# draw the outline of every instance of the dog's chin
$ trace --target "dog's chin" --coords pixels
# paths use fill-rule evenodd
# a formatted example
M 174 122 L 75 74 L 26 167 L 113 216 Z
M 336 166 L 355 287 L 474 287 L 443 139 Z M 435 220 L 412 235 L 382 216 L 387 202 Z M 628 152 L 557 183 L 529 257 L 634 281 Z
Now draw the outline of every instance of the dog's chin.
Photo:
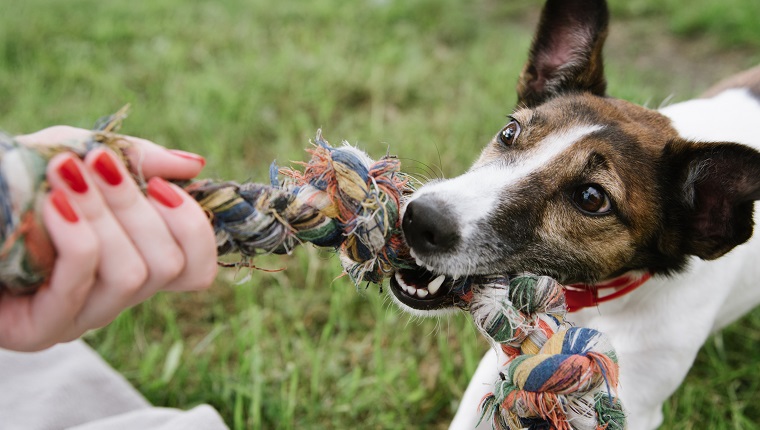
M 443 315 L 466 306 L 466 302 L 462 299 L 462 295 L 466 294 L 469 283 L 466 279 L 458 280 L 448 276 L 435 274 L 421 267 L 411 269 L 398 269 L 390 279 L 391 298 L 403 311 L 419 316 L 430 316 Z

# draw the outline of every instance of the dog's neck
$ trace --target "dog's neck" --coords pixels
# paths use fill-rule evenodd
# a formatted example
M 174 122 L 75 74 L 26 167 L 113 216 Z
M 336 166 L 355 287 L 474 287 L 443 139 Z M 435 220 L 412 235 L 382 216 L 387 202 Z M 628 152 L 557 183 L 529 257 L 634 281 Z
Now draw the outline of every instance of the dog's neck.
M 585 308 L 598 306 L 599 304 L 613 300 L 632 292 L 645 283 L 651 278 L 651 273 L 643 271 L 632 271 L 606 281 L 594 284 L 572 284 L 565 287 L 565 296 L 568 312 L 574 312 Z
M 760 109 L 760 95 L 756 94 L 747 88 L 732 88 L 724 91 L 711 98 L 696 99 L 662 108 L 659 112 L 668 117 L 672 121 L 672 125 L 682 138 L 698 141 L 728 141 L 745 144 L 756 148 L 760 147 L 760 135 L 758 131 L 756 119 Z

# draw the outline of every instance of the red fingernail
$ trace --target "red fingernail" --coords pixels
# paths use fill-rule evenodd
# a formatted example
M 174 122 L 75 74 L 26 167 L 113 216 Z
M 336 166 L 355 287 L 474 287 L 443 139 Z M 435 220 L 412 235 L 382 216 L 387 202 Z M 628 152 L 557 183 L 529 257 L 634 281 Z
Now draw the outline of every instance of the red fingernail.
M 69 202 L 67 197 L 65 193 L 61 190 L 56 189 L 51 192 L 50 197 L 51 201 L 53 205 L 62 217 L 66 220 L 71 223 L 77 222 L 79 218 L 73 208 Z
M 163 205 L 170 208 L 175 208 L 182 204 L 183 200 L 181 196 L 164 180 L 158 177 L 154 177 L 149 180 L 147 186 L 147 194 Z
M 61 177 L 74 192 L 81 193 L 85 193 L 88 189 L 87 183 L 84 179 L 77 164 L 73 159 L 69 158 L 58 167 L 58 172 Z
M 96 158 L 93 163 L 93 166 L 97 173 L 110 185 L 115 186 L 122 182 L 122 176 L 116 164 L 111 156 L 106 152 L 101 152 Z
M 168 151 L 179 157 L 199 162 L 203 168 L 206 163 L 205 158 L 197 154 L 180 150 L 172 149 Z

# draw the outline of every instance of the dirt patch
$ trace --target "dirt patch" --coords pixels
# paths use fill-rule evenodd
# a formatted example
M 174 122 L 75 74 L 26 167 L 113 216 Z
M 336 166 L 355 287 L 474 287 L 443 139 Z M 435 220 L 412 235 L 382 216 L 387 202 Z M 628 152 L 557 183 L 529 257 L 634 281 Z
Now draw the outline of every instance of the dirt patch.
M 609 36 L 606 48 L 608 62 L 627 67 L 632 67 L 644 75 L 651 76 L 666 88 L 670 88 L 678 98 L 685 98 L 701 93 L 719 80 L 749 68 L 760 62 L 760 53 L 745 47 L 736 47 L 728 48 L 719 45 L 717 41 L 707 35 L 685 37 L 677 35 L 668 30 L 668 25 L 664 19 L 653 18 L 617 21 L 612 17 Z

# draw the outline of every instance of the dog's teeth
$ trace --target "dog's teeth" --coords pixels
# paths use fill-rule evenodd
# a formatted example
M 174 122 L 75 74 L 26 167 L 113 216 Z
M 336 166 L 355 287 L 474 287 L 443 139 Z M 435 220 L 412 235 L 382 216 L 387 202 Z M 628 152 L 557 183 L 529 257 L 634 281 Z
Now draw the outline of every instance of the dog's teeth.
M 416 255 L 416 254 L 413 249 L 409 248 L 409 250 L 410 256 L 416 260 L 419 258 Z
M 408 294 L 412 294 L 413 287 L 410 286 L 405 283 L 402 276 L 401 276 L 399 272 L 396 272 L 394 276 L 400 287 Z
M 425 265 L 423 261 L 417 257 L 415 257 L 415 262 L 418 266 L 423 267 L 425 267 Z
M 438 291 L 443 283 L 445 279 L 445 275 L 440 275 L 428 284 L 427 289 L 431 295 L 435 295 Z
M 395 272 L 394 275 L 395 280 L 399 283 L 399 285 L 403 287 L 407 285 L 406 284 L 403 280 L 403 278 L 400 273 L 401 272 Z
M 416 292 L 417 297 L 421 298 L 425 298 L 428 294 L 428 291 L 424 289 L 417 289 Z

